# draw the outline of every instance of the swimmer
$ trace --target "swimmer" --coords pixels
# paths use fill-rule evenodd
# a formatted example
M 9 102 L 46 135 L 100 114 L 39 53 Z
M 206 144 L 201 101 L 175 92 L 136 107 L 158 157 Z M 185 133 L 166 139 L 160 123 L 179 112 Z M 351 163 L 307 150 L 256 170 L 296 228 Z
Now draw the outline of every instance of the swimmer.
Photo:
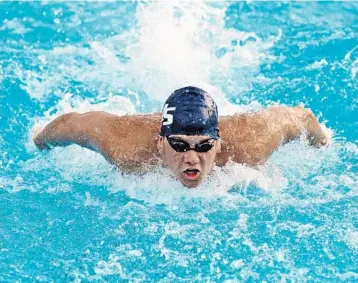
M 60 116 L 43 128 L 34 138 L 34 142 L 39 149 L 49 149 L 54 146 L 66 146 L 72 144 L 76 144 L 94 151 L 98 152 L 123 172 L 145 172 L 156 166 L 167 166 L 178 180 L 185 186 L 189 188 L 197 187 L 206 177 L 214 165 L 223 166 L 231 159 L 235 162 L 252 166 L 263 164 L 278 147 L 305 134 L 311 145 L 318 147 L 327 144 L 328 139 L 312 112 L 302 107 L 289 107 L 277 106 L 268 108 L 255 113 L 238 114 L 218 117 L 217 106 L 211 96 L 203 90 L 195 87 L 188 86 L 174 91 L 166 101 L 161 114 L 133 115 L 118 116 L 104 112 L 95 111 L 82 114 L 72 112 Z

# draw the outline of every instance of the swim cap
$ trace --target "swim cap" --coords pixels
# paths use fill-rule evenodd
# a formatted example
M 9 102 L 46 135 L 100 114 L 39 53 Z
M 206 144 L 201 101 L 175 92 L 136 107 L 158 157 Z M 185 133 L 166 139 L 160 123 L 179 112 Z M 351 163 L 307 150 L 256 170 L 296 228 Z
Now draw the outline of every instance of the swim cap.
M 216 139 L 219 138 L 217 105 L 209 94 L 200 88 L 189 86 L 174 91 L 165 102 L 162 114 L 162 124 L 160 134 L 162 136 L 168 136 L 177 134 L 188 135 L 206 135 Z

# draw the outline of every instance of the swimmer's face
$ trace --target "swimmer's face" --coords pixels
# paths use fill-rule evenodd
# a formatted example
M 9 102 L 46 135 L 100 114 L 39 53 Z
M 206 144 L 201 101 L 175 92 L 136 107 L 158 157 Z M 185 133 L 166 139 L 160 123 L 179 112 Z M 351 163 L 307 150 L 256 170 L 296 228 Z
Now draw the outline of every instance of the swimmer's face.
M 173 172 L 177 179 L 181 181 L 186 187 L 190 188 L 197 187 L 204 179 L 213 167 L 216 155 L 220 150 L 220 140 L 214 140 L 208 136 L 198 136 L 176 135 L 172 135 L 168 138 L 164 137 L 160 137 L 158 141 L 158 149 L 162 154 L 164 164 L 168 166 L 171 171 Z M 169 142 L 178 144 L 175 145 L 182 145 L 182 142 L 189 144 L 190 148 L 194 148 L 196 144 L 201 144 L 203 149 L 213 143 L 213 146 L 208 152 L 198 152 L 194 150 L 190 150 L 183 152 L 178 152 L 173 149 Z

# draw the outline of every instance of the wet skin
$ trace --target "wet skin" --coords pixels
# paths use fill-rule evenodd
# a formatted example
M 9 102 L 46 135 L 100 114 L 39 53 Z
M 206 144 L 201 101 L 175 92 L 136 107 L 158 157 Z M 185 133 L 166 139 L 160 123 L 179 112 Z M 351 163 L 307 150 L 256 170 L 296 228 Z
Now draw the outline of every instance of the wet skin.
M 330 140 L 319 124 L 311 110 L 300 107 L 286 107 L 276 106 L 253 113 L 245 113 L 219 117 L 220 141 L 209 153 L 198 153 L 192 150 L 179 153 L 174 151 L 170 146 L 167 141 L 158 135 L 161 123 L 161 114 L 135 115 L 118 116 L 104 112 L 70 113 L 61 115 L 35 134 L 34 141 L 38 149 L 49 149 L 54 146 L 66 146 L 74 143 L 100 153 L 110 162 L 124 172 L 146 172 L 154 166 L 163 165 L 168 166 L 175 176 L 187 187 L 194 187 L 200 184 L 212 167 L 214 163 L 218 166 L 224 166 L 228 160 L 252 166 L 264 163 L 278 147 L 304 134 L 306 135 L 311 145 L 318 147 L 324 145 Z M 192 148 L 195 143 L 209 138 L 205 136 L 180 136 L 183 140 L 188 141 Z M 184 173 L 189 168 L 199 169 L 200 173 L 197 179 Z
M 220 153 L 221 144 L 219 140 L 214 141 L 214 145 L 208 152 L 198 152 L 194 150 L 189 150 L 185 152 L 176 152 L 170 145 L 166 137 L 159 137 L 157 145 L 158 150 L 162 157 L 163 162 L 171 171 L 179 181 L 183 183 L 183 185 L 189 188 L 197 187 L 202 182 L 213 167 L 217 153 Z M 211 139 L 211 136 L 197 136 L 175 135 L 169 137 L 187 142 L 192 149 L 197 144 Z

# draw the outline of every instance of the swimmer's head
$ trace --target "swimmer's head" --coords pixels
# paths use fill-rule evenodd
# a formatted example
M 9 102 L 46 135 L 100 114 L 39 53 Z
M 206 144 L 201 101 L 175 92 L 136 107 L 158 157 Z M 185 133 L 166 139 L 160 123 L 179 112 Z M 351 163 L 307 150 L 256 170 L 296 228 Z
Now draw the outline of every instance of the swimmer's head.
M 177 90 L 172 93 L 166 101 L 162 113 L 162 122 L 160 136 L 168 136 L 176 134 L 193 136 L 194 135 L 206 135 L 216 139 L 219 138 L 217 105 L 209 94 L 200 88 L 189 86 Z
M 163 109 L 160 136 L 158 143 L 158 149 L 162 153 L 164 162 L 181 182 L 188 187 L 195 187 L 199 185 L 213 167 L 216 155 L 220 150 L 217 106 L 210 95 L 203 90 L 198 88 L 189 86 L 176 90 L 166 101 Z

